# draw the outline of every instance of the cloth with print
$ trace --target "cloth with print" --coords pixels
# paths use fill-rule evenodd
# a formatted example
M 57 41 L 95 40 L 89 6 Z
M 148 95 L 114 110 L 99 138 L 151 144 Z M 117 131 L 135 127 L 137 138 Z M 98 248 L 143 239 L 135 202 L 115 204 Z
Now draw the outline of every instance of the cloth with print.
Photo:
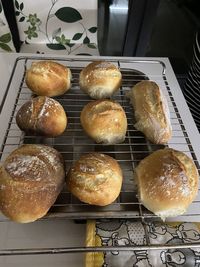
M 159 267 L 179 266 L 188 267 L 193 267 L 200 266 L 200 247 L 194 249 L 189 247 L 185 249 L 151 250 L 129 251 L 122 252 L 122 251 L 87 253 L 86 258 L 86 267 L 131 267 L 135 266 L 142 267 L 154 266 Z M 88 221 L 87 226 L 86 246 L 126 246 L 147 245 L 144 225 L 142 223 L 129 220 L 108 220 L 104 221 Z M 175 245 L 183 243 L 191 243 L 196 242 L 200 243 L 200 223 L 169 223 L 165 224 L 160 222 L 150 222 L 146 224 L 150 244 L 157 244 L 161 245 L 170 244 Z
M 37 1 L 25 0 L 14 0 L 16 18 L 18 26 L 20 38 L 22 44 L 20 52 L 29 52 L 65 54 L 83 54 L 96 55 L 99 53 L 97 47 L 97 0 L 86 0 L 84 1 L 80 0 L 76 1 L 70 0 L 48 0 L 40 1 L 39 6 Z
M 0 52 L 15 52 L 15 48 L 12 41 L 12 37 L 7 21 L 4 13 L 3 8 L 1 1 L 0 2 Z

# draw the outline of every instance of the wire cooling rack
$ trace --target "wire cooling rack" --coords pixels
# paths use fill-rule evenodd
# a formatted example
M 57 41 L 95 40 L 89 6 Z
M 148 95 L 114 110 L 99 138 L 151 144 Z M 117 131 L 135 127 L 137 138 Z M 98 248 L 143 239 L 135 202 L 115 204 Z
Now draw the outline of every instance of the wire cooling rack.
M 173 131 L 173 136 L 168 145 L 169 146 L 182 151 L 192 157 L 196 165 L 198 170 L 200 170 L 198 162 L 191 142 L 186 130 L 170 89 L 168 83 L 165 73 L 165 66 L 162 61 L 150 60 L 135 60 L 130 61 L 122 60 L 110 60 L 121 69 L 123 80 L 122 85 L 118 93 L 112 98 L 120 103 L 125 110 L 128 122 L 128 128 L 125 141 L 121 144 L 113 145 L 107 145 L 97 144 L 86 135 L 82 129 L 80 122 L 80 113 L 83 108 L 91 99 L 84 93 L 80 90 L 78 82 L 81 69 L 92 61 L 86 60 L 62 59 L 58 58 L 54 60 L 71 68 L 73 80 L 71 89 L 65 94 L 56 98 L 64 108 L 68 117 L 68 125 L 66 130 L 61 136 L 54 138 L 45 138 L 41 136 L 28 135 L 21 131 L 16 124 L 16 114 L 20 107 L 29 99 L 33 97 L 24 80 L 26 69 L 29 68 L 32 62 L 44 59 L 36 57 L 22 57 L 17 59 L 10 80 L 8 87 L 1 104 L 1 109 L 5 108 L 5 103 L 10 91 L 13 86 L 15 87 L 15 94 L 10 119 L 2 140 L 0 155 L 2 161 L 7 157 L 9 153 L 18 147 L 23 144 L 46 144 L 51 146 L 58 150 L 64 158 L 67 171 L 73 162 L 79 158 L 82 154 L 94 151 L 104 153 L 113 157 L 118 161 L 123 171 L 124 178 L 121 193 L 115 202 L 105 207 L 92 206 L 81 202 L 64 188 L 49 212 L 43 219 L 56 218 L 73 218 L 77 219 L 106 218 L 132 218 L 144 221 L 148 219 L 158 219 L 156 216 L 143 207 L 137 198 L 137 191 L 133 179 L 133 173 L 134 169 L 140 161 L 154 151 L 165 147 L 162 145 L 156 145 L 149 142 L 141 132 L 137 131 L 134 127 L 133 111 L 130 103 L 126 96 L 127 91 L 139 81 L 150 79 L 159 84 L 168 101 L 170 112 Z M 199 203 L 198 198 L 191 206 L 191 207 L 181 220 L 190 220 L 196 217 L 199 213 L 196 207 Z M 158 72 L 149 78 L 141 69 L 147 65 L 151 68 L 158 68 Z

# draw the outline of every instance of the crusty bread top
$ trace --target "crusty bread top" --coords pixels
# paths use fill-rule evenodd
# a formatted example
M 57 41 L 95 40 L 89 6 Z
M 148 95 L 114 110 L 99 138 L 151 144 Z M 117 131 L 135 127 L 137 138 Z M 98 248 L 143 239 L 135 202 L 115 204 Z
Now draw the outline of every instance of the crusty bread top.
M 85 105 L 81 113 L 81 123 L 83 127 L 87 134 L 97 142 L 110 143 L 108 144 L 115 143 L 119 143 L 124 141 L 127 128 L 127 120 L 126 115 L 122 107 L 119 103 L 110 100 L 104 99 L 100 100 L 92 101 Z
M 16 117 L 16 121 L 21 130 L 33 132 L 44 135 L 49 136 L 56 136 L 61 134 L 65 130 L 67 123 L 67 117 L 65 111 L 62 106 L 59 102 L 51 98 L 44 96 L 40 96 L 33 98 L 22 105 L 18 111 Z
M 161 124 L 164 129 L 167 126 L 168 120 L 167 114 L 165 109 L 164 106 L 161 95 L 161 92 L 158 86 L 155 82 L 149 81 L 143 81 L 139 83 L 138 83 L 134 86 L 133 91 L 132 91 L 135 97 L 135 100 L 133 104 L 135 109 L 135 116 L 137 121 L 138 116 L 140 118 L 141 114 L 143 115 L 144 119 L 148 119 L 150 115 L 151 116 L 155 117 Z
M 134 86 L 128 94 L 131 100 L 131 102 L 134 108 L 135 117 L 136 121 L 135 127 L 139 130 L 143 132 L 147 137 L 150 140 L 154 143 L 166 143 L 171 137 L 172 132 L 170 120 L 169 109 L 165 98 L 162 92 L 159 87 L 155 82 L 151 81 L 141 81 Z
M 88 86 L 91 85 L 104 84 L 105 81 L 110 79 L 110 81 L 121 78 L 121 73 L 117 67 L 113 64 L 109 62 L 105 61 L 96 61 L 91 63 L 84 68 L 82 70 L 80 74 L 80 80 L 84 79 Z
M 31 66 L 26 72 L 26 76 L 25 78 L 27 86 L 35 93 L 38 95 L 53 96 L 64 94 L 64 92 L 68 90 L 70 88 L 71 84 L 71 73 L 70 69 L 61 64 L 58 63 L 53 61 L 47 60 L 49 61 L 45 60 L 43 61 L 39 61 L 33 62 Z
M 79 160 L 77 160 L 71 168 L 67 175 L 67 185 L 69 190 L 78 198 L 82 201 L 93 205 L 104 206 L 109 204 L 113 202 L 118 196 L 120 192 L 122 184 L 122 172 L 120 167 L 116 160 L 109 156 L 104 154 L 94 152 L 87 154 L 83 155 Z
M 110 156 L 99 153 L 93 152 L 94 153 L 89 153 L 85 155 L 81 156 L 81 158 L 73 165 L 68 174 L 69 181 L 69 184 L 73 183 L 73 186 L 82 187 L 84 191 L 85 190 L 90 191 L 97 191 L 99 190 L 101 185 L 107 184 L 110 179 L 112 180 L 119 179 L 122 175 L 121 169 L 118 164 L 117 161 L 110 157 Z
M 100 99 L 102 100 L 91 101 L 83 108 L 86 108 L 90 110 L 90 114 L 87 115 L 91 116 L 95 116 L 99 114 L 106 115 L 110 112 L 108 111 L 119 111 L 123 110 L 123 109 L 120 104 L 112 100 L 106 99 Z
M 97 121 L 99 125 L 99 127 L 101 127 L 101 123 L 105 122 L 105 118 L 109 120 L 109 125 L 113 120 L 115 124 L 119 124 L 120 122 L 118 119 L 118 117 L 122 116 L 126 119 L 125 113 L 121 105 L 111 100 L 107 100 L 105 99 L 103 100 L 98 100 L 89 102 L 83 109 L 81 113 L 81 120 L 84 124 L 85 121 L 89 122 L 86 124 L 92 124 L 96 122 Z
M 23 145 L 14 151 L 8 156 L 3 165 L 12 180 L 20 182 L 26 182 L 30 184 L 30 185 L 36 183 L 39 185 L 40 183 L 44 186 L 46 182 L 46 186 L 52 185 L 57 183 L 56 180 L 60 180 L 60 177 L 64 177 L 64 169 L 63 160 L 60 154 L 54 149 L 48 146 L 42 145 L 35 145 L 32 144 L 28 145 Z M 52 171 L 54 175 L 51 174 Z
M 59 63 L 53 61 L 47 60 L 43 60 L 45 61 L 41 61 L 33 62 L 30 69 L 29 70 L 34 73 L 43 76 L 47 75 L 47 76 L 51 74 L 59 77 L 62 76 L 63 76 L 63 72 L 66 73 L 67 73 L 67 68 L 63 65 Z
M 22 223 L 26 223 L 34 221 L 44 216 L 55 201 L 64 184 L 65 171 L 64 168 L 64 162 L 59 152 L 52 148 L 44 145 L 35 145 L 32 144 L 28 145 L 24 145 L 12 152 L 7 158 L 0 168 L 0 208 L 2 213 L 9 218 L 14 221 Z
M 91 63 L 84 68 L 82 70 L 80 74 L 80 81 L 79 79 L 81 89 L 82 89 L 92 97 L 95 98 L 103 98 L 111 96 L 120 86 L 121 84 L 121 80 L 122 76 L 120 70 L 113 64 L 109 62 L 105 61 L 96 61 Z
M 179 215 L 179 211 L 185 212 L 187 208 L 191 203 L 195 197 L 197 193 L 198 189 L 198 179 L 199 181 L 198 173 L 196 167 L 194 163 L 188 156 L 181 152 L 172 149 L 166 148 L 154 152 L 139 163 L 135 170 L 135 177 L 138 185 L 139 195 L 141 202 L 150 210 L 159 216 L 163 217 Z

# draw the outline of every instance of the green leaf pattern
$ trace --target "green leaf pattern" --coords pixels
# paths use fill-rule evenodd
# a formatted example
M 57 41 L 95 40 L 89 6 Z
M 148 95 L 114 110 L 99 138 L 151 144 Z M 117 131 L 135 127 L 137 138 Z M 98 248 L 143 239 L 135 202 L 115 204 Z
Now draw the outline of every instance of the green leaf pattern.
M 83 33 L 77 33 L 73 36 L 72 40 L 78 40 L 82 37 Z
M 97 31 L 97 27 L 92 27 L 88 29 L 91 33 L 95 33 Z
M 12 52 L 13 51 L 11 47 L 13 47 L 11 33 L 9 32 L 9 28 L 6 21 L 6 18 L 5 18 L 1 2 L 0 0 L 0 51 Z
M 73 23 L 83 19 L 82 18 L 81 14 L 75 9 L 70 7 L 64 7 L 59 9 L 55 12 L 55 16 L 62 21 L 69 23 Z
M 60 0 L 49 0 L 49 11 L 46 20 L 42 20 L 36 12 L 28 14 L 24 11 L 26 7 L 24 2 L 15 0 L 15 12 L 17 19 L 19 23 L 24 23 L 26 29 L 24 30 L 25 38 L 24 42 L 29 42 L 33 40 L 34 44 L 40 36 L 43 36 L 46 41 L 46 45 L 49 49 L 56 50 L 65 50 L 69 54 L 73 53 L 78 48 L 74 48 L 77 43 L 79 44 L 78 47 L 85 45 L 91 49 L 97 49 L 97 45 L 93 43 L 90 43 L 90 35 L 97 32 L 97 27 L 94 26 L 86 28 L 85 24 L 84 19 L 81 13 L 76 9 L 72 7 L 68 6 L 61 7 L 57 5 Z M 78 25 L 81 31 L 75 33 L 71 38 L 67 36 L 66 29 L 70 27 L 73 27 L 72 24 Z M 52 30 L 49 24 L 52 19 L 57 20 L 59 22 L 54 24 L 58 26 Z M 66 22 L 66 26 L 62 25 Z M 58 27 L 59 23 L 62 26 Z M 62 30 L 65 29 L 65 31 Z
M 9 43 L 11 40 L 11 34 L 9 33 L 5 33 L 7 34 L 2 34 L 4 35 L 0 36 L 0 42 L 7 43 Z

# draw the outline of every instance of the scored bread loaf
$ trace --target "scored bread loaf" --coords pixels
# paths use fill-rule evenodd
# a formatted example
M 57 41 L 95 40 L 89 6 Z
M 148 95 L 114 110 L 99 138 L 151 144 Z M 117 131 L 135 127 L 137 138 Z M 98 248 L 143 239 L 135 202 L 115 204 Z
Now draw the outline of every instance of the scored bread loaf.
M 98 100 L 89 102 L 83 109 L 81 113 L 80 120 L 81 118 L 81 124 L 86 133 L 93 139 L 98 143 L 111 144 L 115 144 L 123 142 L 125 138 L 127 127 L 127 120 L 126 115 L 122 107 L 119 103 L 109 100 Z
M 122 76 L 120 70 L 113 64 L 109 62 L 105 61 L 94 61 L 88 65 L 81 71 L 79 80 L 80 88 L 92 98 L 97 99 L 101 99 L 110 97 L 120 88 L 122 80 Z
M 39 134 L 46 136 L 57 136 L 63 133 L 67 125 L 67 117 L 65 112 L 63 108 L 59 102 L 51 98 L 43 96 L 38 96 L 28 101 L 24 104 L 22 106 L 17 113 L 16 120 L 17 124 L 22 131 L 29 132 Z
M 167 142 L 171 137 L 172 133 L 172 129 L 170 119 L 170 115 L 168 106 L 167 101 L 158 85 L 152 81 L 141 81 L 135 85 L 127 95 L 130 99 L 134 109 L 134 113 L 136 122 L 134 126 L 138 130 L 144 133 L 145 136 L 153 143 L 159 144 L 163 144 Z
M 86 203 L 94 205 L 103 206 L 107 205 L 113 202 L 118 196 L 120 192 L 122 184 L 122 171 L 119 165 L 116 160 L 109 156 L 104 154 L 94 152 L 92 153 L 86 154 L 80 157 L 80 159 L 76 161 L 69 171 L 67 175 L 67 185 L 69 190 L 80 200 Z
M 64 162 L 59 152 L 52 148 L 44 145 L 23 145 L 11 153 L 0 168 L 0 209 L 5 216 L 16 222 L 22 223 L 26 223 L 34 221 L 44 216 L 48 211 L 55 201 L 64 184 L 65 171 L 64 168 Z
M 135 170 L 135 178 L 138 187 L 140 202 L 148 209 L 164 220 L 167 217 L 177 216 L 182 214 L 185 212 L 196 196 L 198 191 L 199 176 L 194 162 L 184 153 L 173 149 L 165 148 L 167 149 L 161 149 L 154 152 L 141 161 Z
M 70 69 L 61 64 L 58 63 L 53 61 L 48 60 L 44 60 L 44 61 L 33 62 L 31 66 L 26 72 L 25 80 L 28 87 L 30 89 L 37 95 L 48 96 L 53 97 L 51 96 L 56 96 L 61 95 L 68 91 L 71 86 L 71 77 L 72 77 Z

